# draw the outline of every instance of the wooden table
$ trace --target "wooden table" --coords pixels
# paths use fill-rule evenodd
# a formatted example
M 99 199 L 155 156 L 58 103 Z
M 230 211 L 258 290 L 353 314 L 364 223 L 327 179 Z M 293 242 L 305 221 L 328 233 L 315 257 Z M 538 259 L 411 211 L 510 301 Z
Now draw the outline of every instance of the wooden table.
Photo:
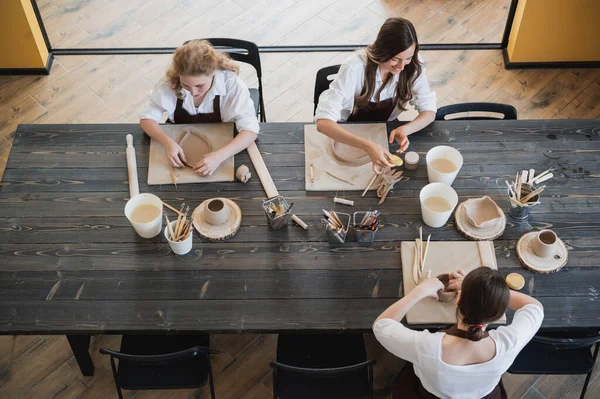
M 19 125 L 0 190 L 0 334 L 66 334 L 84 374 L 91 375 L 94 369 L 87 350 L 91 334 L 194 332 L 369 331 L 375 317 L 402 294 L 400 240 L 414 240 L 421 222 L 418 192 L 426 182 L 425 152 L 435 145 L 450 144 L 464 154 L 464 165 L 454 185 L 461 199 L 488 194 L 505 210 L 508 205 L 504 180 L 512 178 L 518 170 L 533 167 L 540 172 L 551 167 L 557 168 L 530 220 L 517 221 L 509 217 L 505 234 L 494 243 L 501 273 L 517 271 L 527 279 L 524 291 L 535 296 L 545 305 L 544 329 L 600 328 L 600 122 L 594 120 L 538 121 L 437 122 L 411 138 L 411 148 L 422 156 L 416 172 L 404 172 L 411 179 L 398 185 L 381 207 L 383 223 L 373 244 L 352 243 L 331 248 L 318 224 L 322 208 L 332 208 L 334 192 L 308 193 L 304 191 L 303 123 L 263 124 L 259 147 L 277 187 L 294 206 L 294 212 L 312 227 L 306 232 L 293 223 L 283 230 L 270 231 L 260 204 L 265 196 L 246 152 L 235 157 L 236 166 L 246 163 L 254 173 L 251 182 L 184 185 L 146 186 L 149 140 L 137 125 Z M 174 257 L 162 235 L 148 241 L 137 236 L 122 213 L 128 196 L 125 144 L 125 134 L 134 134 L 141 192 L 152 192 L 171 205 L 178 206 L 183 200 L 193 208 L 209 197 L 225 196 L 237 201 L 243 212 L 243 225 L 237 235 L 224 243 L 208 243 L 196 238 L 191 254 Z M 517 239 L 528 230 L 551 228 L 569 245 L 569 264 L 556 275 L 534 275 L 520 266 L 514 251 Z M 374 191 L 361 198 L 359 191 L 336 193 L 355 202 L 355 207 L 335 206 L 348 212 L 378 207 Z M 463 240 L 450 221 L 444 228 L 423 230 L 435 240 Z

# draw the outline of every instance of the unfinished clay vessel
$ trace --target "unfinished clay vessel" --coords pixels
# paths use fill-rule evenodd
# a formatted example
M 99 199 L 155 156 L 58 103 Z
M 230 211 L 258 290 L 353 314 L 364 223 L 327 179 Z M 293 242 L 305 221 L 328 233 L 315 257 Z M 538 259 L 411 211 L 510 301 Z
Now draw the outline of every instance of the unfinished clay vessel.
M 367 152 L 361 149 L 350 146 L 336 141 L 332 141 L 330 150 L 334 158 L 340 163 L 344 165 L 353 166 L 360 166 L 368 163 L 371 161 L 369 156 Z
M 448 290 L 448 287 L 450 279 L 450 275 L 448 274 L 442 274 L 437 276 L 438 279 L 442 282 L 444 286 L 444 290 L 438 290 L 438 295 L 440 303 L 441 302 L 449 302 L 453 300 L 457 295 L 457 291 L 453 290 Z
M 475 228 L 484 229 L 491 228 L 502 218 L 503 214 L 499 207 L 496 204 L 488 195 L 481 198 L 470 200 L 465 203 L 465 209 L 468 222 Z
M 193 168 L 198 163 L 202 160 L 205 155 L 211 152 L 211 147 L 210 142 L 197 132 L 191 131 L 187 131 L 179 143 L 179 144 L 183 151 L 186 159 L 186 165 Z

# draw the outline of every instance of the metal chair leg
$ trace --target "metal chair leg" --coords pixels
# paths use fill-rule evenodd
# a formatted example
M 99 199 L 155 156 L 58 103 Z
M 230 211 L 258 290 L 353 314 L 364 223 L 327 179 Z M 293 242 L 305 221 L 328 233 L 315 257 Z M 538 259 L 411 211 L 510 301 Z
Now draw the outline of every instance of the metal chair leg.
M 597 359 L 600 347 L 600 344 L 596 343 L 595 346 L 593 358 L 593 362 L 592 369 L 587 375 L 581 394 L 580 399 L 584 399 L 592 373 L 593 373 L 593 369 Z

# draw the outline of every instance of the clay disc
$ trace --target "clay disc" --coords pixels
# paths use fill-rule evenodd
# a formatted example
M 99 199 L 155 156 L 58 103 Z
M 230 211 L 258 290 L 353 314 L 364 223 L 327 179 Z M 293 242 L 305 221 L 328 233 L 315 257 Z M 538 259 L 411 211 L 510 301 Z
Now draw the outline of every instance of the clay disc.
M 470 199 L 458 205 L 455 214 L 455 225 L 460 234 L 473 241 L 492 240 L 496 239 L 502 235 L 505 229 L 506 223 L 506 216 L 498 207 L 501 216 L 496 223 L 487 228 L 475 228 L 468 220 L 466 212 L 465 205 L 468 201 L 472 201 L 475 199 Z
M 206 154 L 211 152 L 211 147 L 210 142 L 197 132 L 191 130 L 186 132 L 179 142 L 179 144 L 183 151 L 187 161 L 187 166 L 192 167 L 202 160 L 202 159 Z
M 361 166 L 372 161 L 366 151 L 332 140 L 330 149 L 334 159 L 343 165 L 352 166 Z
M 531 244 L 539 232 L 535 231 L 524 234 L 518 241 L 516 248 L 517 257 L 522 265 L 526 268 L 537 273 L 547 274 L 557 272 L 567 263 L 568 257 L 568 250 L 563 241 L 557 238 L 557 252 L 554 257 L 548 258 L 542 258 L 536 255 L 531 245 Z
M 192 217 L 194 227 L 202 237 L 210 241 L 223 241 L 234 236 L 241 226 L 242 214 L 238 205 L 232 200 L 225 198 L 212 198 L 202 202 L 193 212 Z M 205 220 L 204 215 L 205 208 L 209 202 L 216 199 L 221 200 L 224 204 L 230 208 L 230 214 L 228 220 L 223 224 L 219 226 L 212 225 Z

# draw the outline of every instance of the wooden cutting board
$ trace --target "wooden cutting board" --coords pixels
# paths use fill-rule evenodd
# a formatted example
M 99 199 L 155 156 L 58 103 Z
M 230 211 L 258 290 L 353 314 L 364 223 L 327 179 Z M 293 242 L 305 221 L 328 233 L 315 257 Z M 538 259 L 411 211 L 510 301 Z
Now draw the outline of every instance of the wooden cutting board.
M 200 135 L 210 143 L 211 150 L 214 151 L 223 147 L 233 140 L 233 136 L 234 130 L 233 123 L 212 123 L 208 124 L 167 124 L 161 125 L 161 129 L 178 143 L 188 130 L 196 134 Z M 166 155 L 164 147 L 155 140 L 151 140 L 149 159 L 148 181 L 148 185 L 173 184 L 171 172 L 171 167 Z M 172 168 L 177 176 L 177 184 L 219 182 L 234 181 L 234 157 L 230 157 L 219 166 L 212 176 L 201 176 L 188 167 L 182 168 Z
M 335 143 L 328 137 L 317 131 L 315 123 L 304 126 L 305 158 L 305 190 L 310 191 L 330 191 L 335 190 L 364 191 L 374 174 L 372 164 L 369 158 L 364 162 L 364 155 L 358 150 L 351 147 Z M 343 124 L 344 129 L 355 135 L 388 148 L 388 142 L 386 126 L 383 122 L 376 124 Z M 348 184 L 333 177 L 325 172 L 330 173 L 353 184 Z M 311 181 L 311 165 L 313 165 L 313 181 Z M 376 185 L 372 185 L 371 190 L 376 190 Z
M 497 266 L 493 242 L 489 241 L 430 241 L 424 272 L 432 270 L 432 277 L 462 269 L 467 273 L 478 267 L 486 266 L 497 270 Z M 406 318 L 408 324 L 451 324 L 457 322 L 455 301 L 445 302 L 440 302 L 433 298 L 424 298 L 409 311 Z M 401 246 L 402 276 L 404 293 L 406 295 L 416 287 L 413 277 L 414 247 L 415 241 L 402 241 Z M 506 317 L 504 316 L 495 323 L 506 323 Z

